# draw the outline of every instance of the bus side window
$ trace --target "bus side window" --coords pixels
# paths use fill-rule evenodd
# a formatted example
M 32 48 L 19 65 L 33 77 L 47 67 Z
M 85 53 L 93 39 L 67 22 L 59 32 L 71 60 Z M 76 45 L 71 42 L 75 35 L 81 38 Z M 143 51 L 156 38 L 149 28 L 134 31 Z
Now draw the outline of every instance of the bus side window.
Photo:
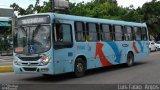
M 71 25 L 69 24 L 62 24 L 58 23 L 57 25 L 56 23 L 55 37 L 56 35 L 55 42 L 55 47 L 58 48 L 68 47 L 72 47 L 72 41 L 73 43 L 72 36 L 72 32 Z
M 122 41 L 124 39 L 123 37 L 123 33 L 122 29 L 123 31 L 122 26 L 118 25 L 114 25 L 114 30 L 115 36 L 115 40 L 120 41 Z
M 126 40 L 130 41 L 134 39 L 133 38 L 132 27 L 129 26 L 125 26 L 126 33 L 125 34 Z
M 136 40 L 142 40 L 142 36 L 141 29 L 140 27 L 134 27 L 134 29 Z
M 63 28 L 62 24 L 56 24 L 56 39 L 57 41 L 55 42 L 59 42 L 62 41 L 63 37 L 63 33 L 62 32 Z
M 75 37 L 76 41 L 83 41 L 81 42 L 85 41 L 85 26 L 83 22 L 75 22 Z
M 100 28 L 101 26 L 101 30 L 102 34 L 101 32 L 102 38 L 102 40 L 105 41 L 109 41 L 113 40 L 112 33 L 111 25 L 104 24 L 101 24 Z
M 87 32 L 86 39 L 89 41 L 98 41 L 99 39 L 99 35 L 98 24 L 92 23 L 87 23 Z
M 147 31 L 145 27 L 142 27 L 142 40 L 146 40 L 144 41 L 148 40 L 147 35 Z

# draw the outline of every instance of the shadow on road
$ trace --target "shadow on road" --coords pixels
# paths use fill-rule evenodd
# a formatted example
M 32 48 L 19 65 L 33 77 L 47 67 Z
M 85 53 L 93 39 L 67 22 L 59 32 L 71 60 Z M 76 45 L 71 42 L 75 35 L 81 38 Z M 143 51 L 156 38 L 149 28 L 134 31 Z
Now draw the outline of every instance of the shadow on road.
M 49 76 L 41 76 L 29 78 L 22 79 L 20 80 L 28 81 L 37 82 L 50 83 L 54 83 L 64 81 L 71 80 L 76 78 L 74 75 L 74 73 L 68 73 L 64 74 Z M 129 67 L 127 67 L 127 66 L 123 64 L 117 65 L 106 67 L 99 68 L 95 69 L 87 70 L 87 71 L 84 77 L 81 78 L 83 78 L 94 75 L 98 74 L 97 75 L 102 73 L 106 73 L 107 71 L 107 73 L 119 70 L 128 69 L 136 67 L 140 65 L 143 65 L 149 63 L 147 62 L 137 62 L 133 65 L 135 66 Z

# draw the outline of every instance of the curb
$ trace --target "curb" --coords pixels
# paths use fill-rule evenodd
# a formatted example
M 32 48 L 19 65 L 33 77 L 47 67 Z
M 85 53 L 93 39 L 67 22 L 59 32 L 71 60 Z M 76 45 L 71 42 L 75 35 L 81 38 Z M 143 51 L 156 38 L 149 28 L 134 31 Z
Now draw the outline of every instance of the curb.
M 13 70 L 13 69 L 12 65 L 7 65 L 9 66 L 0 66 L 0 73 L 8 72 L 12 72 Z

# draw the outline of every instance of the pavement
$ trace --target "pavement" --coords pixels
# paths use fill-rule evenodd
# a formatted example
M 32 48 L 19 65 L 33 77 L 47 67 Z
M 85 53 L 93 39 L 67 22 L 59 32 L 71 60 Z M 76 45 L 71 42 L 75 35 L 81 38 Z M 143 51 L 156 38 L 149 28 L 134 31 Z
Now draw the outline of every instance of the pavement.
M 87 71 L 84 77 L 80 78 L 74 78 L 76 77 L 72 74 L 74 73 L 68 73 L 59 75 L 49 76 L 44 76 L 37 74 L 26 74 L 28 73 L 20 74 L 16 74 L 13 72 L 4 73 L 0 73 L 0 83 L 13 84 L 38 84 L 42 86 L 44 86 L 41 84 L 51 84 L 50 86 L 53 84 L 75 84 L 79 85 L 74 87 L 76 88 L 80 88 L 82 86 L 79 84 L 127 84 L 125 83 L 134 84 L 160 84 L 160 61 L 159 59 L 160 55 L 160 51 L 158 52 L 154 52 L 150 54 L 150 57 L 145 60 L 143 60 L 136 62 L 134 66 L 130 67 L 127 67 L 122 64 L 123 65 L 118 65 L 107 67 L 90 70 Z M 37 88 L 39 90 L 40 88 L 41 87 Z M 73 90 L 75 89 L 71 89 L 69 90 Z M 111 90 L 113 89 L 109 89 L 107 90 Z M 137 89 L 140 90 L 142 89 Z M 151 89 L 146 89 L 149 90 Z M 29 88 L 28 90 L 30 90 Z M 99 90 L 101 90 L 100 88 Z M 158 90 L 160 90 L 159 88 Z
M 84 77 L 79 78 L 75 78 L 75 76 L 71 73 L 64 74 L 51 76 L 44 76 L 37 74 L 15 74 L 14 72 L 5 72 L 5 73 L 1 72 L 0 75 L 0 90 L 52 90 L 50 89 L 57 90 L 107 90 L 160 90 L 160 69 L 159 71 L 160 65 L 160 58 L 159 60 L 160 55 L 160 51 L 156 52 L 151 52 L 150 57 L 145 60 L 143 60 L 136 62 L 134 66 L 130 67 L 127 67 L 123 65 L 117 65 L 109 67 L 100 68 L 87 71 Z M 0 55 L 0 67 L 1 67 L 5 68 L 5 71 L 6 71 L 7 67 L 11 67 L 10 65 L 12 64 L 13 57 L 9 57 L 5 56 L 1 57 Z M 130 86 L 136 87 L 132 89 L 128 89 L 126 88 L 130 88 Z M 10 68 L 7 70 L 12 69 Z
M 137 62 L 131 67 L 127 67 L 123 65 L 118 65 L 107 67 L 89 70 L 86 73 L 84 77 L 78 78 L 74 78 L 76 77 L 72 73 L 68 73 L 59 75 L 49 76 L 44 76 L 37 74 L 29 74 L 25 73 L 21 74 L 15 74 L 14 72 L 0 73 L 0 90 L 10 90 L 11 89 L 3 89 L 9 87 L 19 88 L 17 89 L 12 89 L 11 90 L 52 90 L 50 89 L 57 90 L 106 90 L 160 90 L 160 61 L 159 56 L 160 58 L 160 51 L 156 52 L 151 53 L 149 58 Z M 127 89 L 124 87 L 129 87 L 125 85 L 132 85 L 136 88 L 134 89 Z M 142 84 L 146 86 L 147 85 L 149 86 L 141 88 Z M 3 85 L 1 89 L 1 84 Z M 147 87 L 150 87 L 151 88 L 147 88 Z
M 13 60 L 13 56 L 0 56 L 0 73 L 8 72 L 12 72 L 13 71 L 12 64 Z

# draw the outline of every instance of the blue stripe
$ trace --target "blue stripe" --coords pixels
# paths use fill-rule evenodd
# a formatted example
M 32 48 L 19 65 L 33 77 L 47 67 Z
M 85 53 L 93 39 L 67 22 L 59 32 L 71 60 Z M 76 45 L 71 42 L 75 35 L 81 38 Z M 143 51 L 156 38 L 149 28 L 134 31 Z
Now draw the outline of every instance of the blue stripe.
M 107 42 L 107 44 L 111 47 L 114 52 L 116 56 L 115 62 L 120 63 L 122 50 L 120 51 L 118 48 L 118 47 L 115 42 Z
M 143 46 L 141 42 L 142 41 L 137 41 L 141 49 L 141 52 L 143 52 Z

